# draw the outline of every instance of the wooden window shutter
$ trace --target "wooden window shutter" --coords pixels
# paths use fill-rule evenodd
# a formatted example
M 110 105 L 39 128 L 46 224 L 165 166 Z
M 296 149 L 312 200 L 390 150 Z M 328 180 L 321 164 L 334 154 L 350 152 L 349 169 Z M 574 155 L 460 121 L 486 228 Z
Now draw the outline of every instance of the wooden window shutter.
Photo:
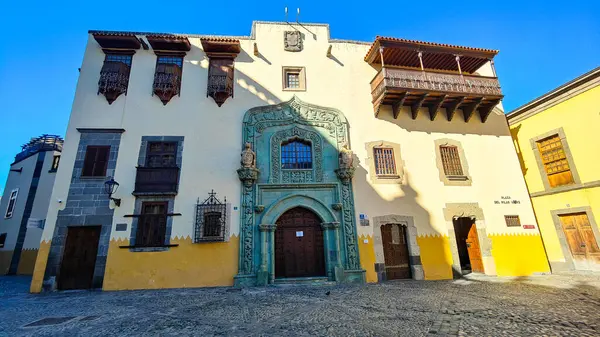
M 440 148 L 440 152 L 444 171 L 447 176 L 462 176 L 463 172 L 459 154 L 457 146 L 442 145 Z
M 84 163 L 81 176 L 105 176 L 109 157 L 110 150 L 110 146 L 87 146 L 86 150 L 86 154 L 84 159 Z
M 138 227 L 136 233 L 135 244 L 142 247 L 163 246 L 165 242 L 167 215 L 167 202 L 144 202 L 142 205 L 142 213 L 138 221 Z
M 537 144 L 540 155 L 550 186 L 555 187 L 574 183 L 573 176 L 559 135 L 555 135 L 537 142 Z

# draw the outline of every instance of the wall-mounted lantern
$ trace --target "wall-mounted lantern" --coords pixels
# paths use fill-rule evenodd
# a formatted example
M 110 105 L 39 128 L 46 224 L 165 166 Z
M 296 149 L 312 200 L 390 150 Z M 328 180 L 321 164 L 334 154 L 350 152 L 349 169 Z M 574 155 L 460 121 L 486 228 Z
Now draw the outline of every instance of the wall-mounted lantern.
M 121 199 L 113 198 L 112 197 L 113 194 L 118 190 L 119 184 L 119 183 L 114 180 L 115 179 L 111 177 L 111 179 L 105 182 L 104 185 L 105 189 L 105 193 L 108 194 L 109 200 L 113 201 L 117 207 L 120 207 L 121 201 Z

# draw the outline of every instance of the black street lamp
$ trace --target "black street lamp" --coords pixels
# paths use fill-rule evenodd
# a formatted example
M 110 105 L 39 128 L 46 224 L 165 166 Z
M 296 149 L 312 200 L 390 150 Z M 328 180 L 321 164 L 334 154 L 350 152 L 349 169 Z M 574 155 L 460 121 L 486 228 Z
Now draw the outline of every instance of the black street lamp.
M 118 190 L 119 184 L 119 183 L 114 180 L 115 179 L 111 177 L 111 179 L 105 182 L 104 185 L 105 189 L 105 193 L 108 194 L 109 200 L 111 200 L 114 202 L 115 206 L 120 207 L 121 201 L 121 199 L 113 198 L 112 197 L 113 194 Z

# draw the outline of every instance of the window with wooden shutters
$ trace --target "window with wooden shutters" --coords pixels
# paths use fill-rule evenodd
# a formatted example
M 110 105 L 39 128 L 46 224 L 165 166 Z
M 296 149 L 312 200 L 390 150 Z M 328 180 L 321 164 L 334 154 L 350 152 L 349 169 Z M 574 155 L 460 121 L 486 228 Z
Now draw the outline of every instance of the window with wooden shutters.
M 458 148 L 457 146 L 440 145 L 440 151 L 442 162 L 443 168 L 446 176 L 463 176 L 463 171 L 460 159 Z
M 559 135 L 555 135 L 536 142 L 537 144 L 543 166 L 549 181 L 550 187 L 555 187 L 574 183 L 573 175 L 572 175 L 564 148 Z
M 5 218 L 11 218 L 13 215 L 16 204 L 16 202 L 17 198 L 19 189 L 16 189 L 12 190 L 10 195 L 8 205 L 5 214 Z
M 122 94 L 126 94 L 127 91 L 132 59 L 132 52 L 127 52 L 125 53 L 106 53 L 104 63 L 100 73 L 100 78 L 98 84 L 98 94 L 104 94 L 109 104 L 111 104 Z
M 146 167 L 155 168 L 164 167 L 176 167 L 176 159 L 178 142 L 149 142 L 146 155 Z
M 142 205 L 141 215 L 139 217 L 135 241 L 135 246 L 144 247 L 157 247 L 165 245 L 165 238 L 167 219 L 168 202 L 143 202 Z
M 229 96 L 233 97 L 234 79 L 234 60 L 231 58 L 211 58 L 209 64 L 209 69 L 207 91 L 207 97 L 209 96 L 213 98 L 219 107 L 226 101 Z
M 173 96 L 180 95 L 181 80 L 182 78 L 183 56 L 185 54 L 158 54 L 153 86 L 153 94 L 159 97 L 165 106 Z
M 520 220 L 518 215 L 505 215 L 505 220 L 507 228 L 508 227 L 521 227 L 521 225 Z
M 110 146 L 87 146 L 85 158 L 81 176 L 98 177 L 106 175 L 107 166 L 109 158 Z
M 374 153 L 375 167 L 376 175 L 381 176 L 389 176 L 393 177 L 397 176 L 396 166 L 395 163 L 394 152 L 392 148 L 377 148 L 377 147 L 373 149 Z

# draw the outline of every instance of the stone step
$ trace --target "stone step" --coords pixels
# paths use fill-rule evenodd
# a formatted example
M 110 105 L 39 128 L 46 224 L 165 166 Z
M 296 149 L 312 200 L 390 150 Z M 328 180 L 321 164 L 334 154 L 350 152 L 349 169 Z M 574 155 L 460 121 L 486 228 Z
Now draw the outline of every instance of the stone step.
M 282 286 L 305 285 L 336 285 L 336 282 L 329 281 L 327 277 L 301 277 L 297 278 L 289 278 L 275 279 L 275 280 L 273 285 L 278 286 Z

